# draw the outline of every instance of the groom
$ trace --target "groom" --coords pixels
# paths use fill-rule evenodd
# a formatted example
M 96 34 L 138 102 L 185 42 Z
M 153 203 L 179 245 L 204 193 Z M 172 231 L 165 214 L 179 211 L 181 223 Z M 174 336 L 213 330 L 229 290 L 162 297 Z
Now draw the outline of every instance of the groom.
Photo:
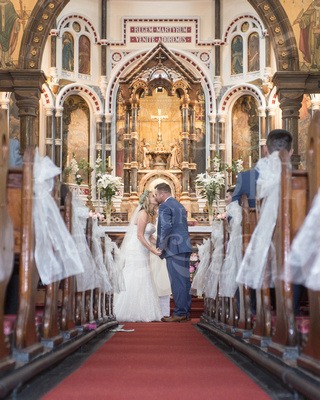
M 175 308 L 172 317 L 161 318 L 163 322 L 181 322 L 179 321 L 190 319 L 191 300 L 190 289 L 191 288 L 189 267 L 190 263 L 190 255 L 192 252 L 192 247 L 188 230 L 187 219 L 187 214 L 185 208 L 175 199 L 171 196 L 171 189 L 169 185 L 165 183 L 161 183 L 155 186 L 155 197 L 160 206 L 158 211 L 159 215 L 158 221 L 157 242 L 157 246 L 162 252 L 159 258 L 166 258 L 168 272 L 175 304 Z

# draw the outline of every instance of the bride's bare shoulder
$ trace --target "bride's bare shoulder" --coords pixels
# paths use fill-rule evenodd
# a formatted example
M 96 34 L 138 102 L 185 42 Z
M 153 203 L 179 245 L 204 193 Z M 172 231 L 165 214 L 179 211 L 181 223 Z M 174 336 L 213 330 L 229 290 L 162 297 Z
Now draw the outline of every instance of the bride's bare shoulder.
M 146 211 L 146 210 L 143 209 L 138 212 L 136 220 L 136 224 L 140 223 L 138 222 L 141 221 L 146 221 L 148 219 L 148 215 Z

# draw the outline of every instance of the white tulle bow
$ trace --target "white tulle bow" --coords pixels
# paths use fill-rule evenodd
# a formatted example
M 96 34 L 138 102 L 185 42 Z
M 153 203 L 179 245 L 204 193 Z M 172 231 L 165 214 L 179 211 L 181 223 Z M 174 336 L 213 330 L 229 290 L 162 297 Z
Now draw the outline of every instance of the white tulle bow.
M 48 157 L 40 158 L 38 150 L 36 148 L 34 164 L 34 180 L 33 191 L 34 195 L 33 204 L 33 217 L 35 233 L 35 259 L 38 271 L 43 284 L 49 284 L 79 273 L 83 272 L 83 265 L 75 244 L 60 214 L 60 211 L 55 201 L 51 195 L 52 190 L 54 186 L 54 177 L 60 173 L 60 169 L 56 167 Z
M 73 191 L 72 204 L 72 237 L 73 237 L 80 255 L 84 267 L 84 271 L 76 276 L 77 280 L 77 291 L 81 292 L 86 290 L 90 290 L 95 288 L 96 279 L 95 278 L 95 271 L 96 267 L 90 250 L 86 239 L 85 232 L 87 220 L 89 217 L 89 209 L 85 207 L 81 198 Z
M 198 253 L 200 261 L 195 275 L 192 282 L 190 294 L 197 296 L 202 296 L 204 292 L 206 283 L 207 273 L 210 261 L 210 257 L 211 251 L 210 253 L 211 239 L 204 239 L 202 245 L 197 245 L 198 249 Z
M 292 276 L 286 276 L 285 279 L 297 284 L 301 284 L 310 289 L 316 291 L 320 291 L 320 253 L 319 249 L 320 237 L 319 220 L 320 222 L 320 190 L 319 190 L 313 201 L 312 206 L 292 244 L 289 256 L 289 261 L 290 267 L 284 269 Z
M 231 218 L 229 225 L 230 225 L 230 236 L 227 248 L 226 254 L 221 273 L 219 291 L 222 296 L 229 297 L 233 297 L 238 286 L 236 282 L 236 276 L 242 260 L 242 228 L 241 224 L 242 220 L 242 210 L 238 202 L 233 202 L 226 207 L 227 213 Z
M 267 158 L 260 159 L 256 167 L 259 173 L 257 184 L 257 200 L 263 199 L 259 220 L 253 233 L 239 269 L 236 279 L 239 284 L 245 284 L 254 289 L 260 289 L 264 283 L 269 251 L 271 247 L 272 239 L 273 234 L 277 219 L 280 191 L 281 167 L 281 161 L 279 157 L 279 152 L 274 152 Z M 274 252 L 269 253 L 274 255 Z M 270 282 L 269 286 L 273 285 Z
M 112 241 L 107 234 L 105 237 L 105 259 L 106 265 L 111 283 L 113 289 L 113 293 L 120 293 L 120 291 L 124 291 L 125 289 L 124 279 L 122 270 L 118 269 L 112 253 L 113 252 L 116 254 L 118 250 L 117 244 Z
M 222 267 L 223 259 L 223 221 L 214 221 L 212 227 L 212 231 L 211 238 L 213 245 L 214 249 L 211 257 L 211 261 L 207 271 L 206 281 L 207 281 L 204 291 L 206 297 L 215 299 L 217 294 L 220 272 Z

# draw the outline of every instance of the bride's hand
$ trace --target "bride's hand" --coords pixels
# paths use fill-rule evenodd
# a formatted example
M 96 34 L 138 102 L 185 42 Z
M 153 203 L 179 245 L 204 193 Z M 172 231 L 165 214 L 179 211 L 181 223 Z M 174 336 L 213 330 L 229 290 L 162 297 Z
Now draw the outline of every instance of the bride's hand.
M 160 256 L 162 252 L 160 249 L 156 248 L 157 249 L 152 249 L 152 251 L 155 255 Z

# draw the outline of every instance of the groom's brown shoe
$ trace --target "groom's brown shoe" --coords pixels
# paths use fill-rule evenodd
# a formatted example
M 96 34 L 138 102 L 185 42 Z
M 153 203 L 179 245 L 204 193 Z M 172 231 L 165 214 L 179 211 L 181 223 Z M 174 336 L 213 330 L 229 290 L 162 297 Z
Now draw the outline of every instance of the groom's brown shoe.
M 188 318 L 185 316 L 179 316 L 173 315 L 169 317 L 164 317 L 160 320 L 163 322 L 180 322 L 185 320 Z

